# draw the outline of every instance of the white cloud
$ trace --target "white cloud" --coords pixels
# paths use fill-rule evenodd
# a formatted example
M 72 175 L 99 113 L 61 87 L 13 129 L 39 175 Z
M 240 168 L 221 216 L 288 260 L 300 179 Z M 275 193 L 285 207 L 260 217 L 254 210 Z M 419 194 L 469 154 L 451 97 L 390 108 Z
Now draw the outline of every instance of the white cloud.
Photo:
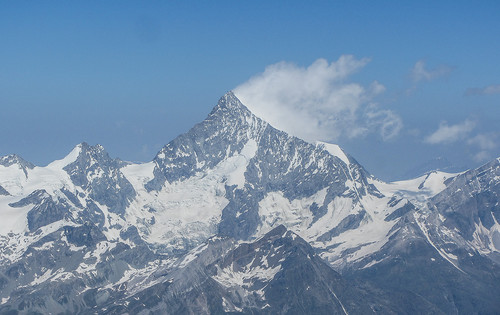
M 487 161 L 491 159 L 491 156 L 489 152 L 487 151 L 481 151 L 479 152 L 473 156 L 473 159 L 477 162 L 482 162 Z
M 412 77 L 415 82 L 424 81 L 429 81 L 442 76 L 449 74 L 453 70 L 451 66 L 441 65 L 439 67 L 432 69 L 426 69 L 425 61 L 419 59 L 414 66 L 411 73 Z
M 402 126 L 402 122 L 398 115 L 389 110 L 382 110 L 367 104 L 377 95 L 384 92 L 385 87 L 375 80 L 368 88 L 357 83 L 347 82 L 348 77 L 365 66 L 370 61 L 366 58 L 357 59 L 349 55 L 343 55 L 336 61 L 330 63 L 324 59 L 318 59 L 306 68 L 287 62 L 282 62 L 268 66 L 263 73 L 258 74 L 234 89 L 236 95 L 253 113 L 262 118 L 277 128 L 309 141 L 319 140 L 328 141 L 336 141 L 340 136 L 352 138 L 362 136 L 372 132 L 379 132 L 383 139 L 389 139 L 397 135 Z
M 491 134 L 489 135 L 483 134 L 479 134 L 474 137 L 469 139 L 467 142 L 470 145 L 474 145 L 479 147 L 480 149 L 485 150 L 491 150 L 495 148 L 496 148 L 495 136 Z
M 452 143 L 465 138 L 475 127 L 476 123 L 472 121 L 467 119 L 462 123 L 454 125 L 448 125 L 446 121 L 441 122 L 439 128 L 425 139 L 425 142 L 432 144 Z
M 365 114 L 367 118 L 368 126 L 372 127 L 372 129 L 379 130 L 381 136 L 384 141 L 390 140 L 398 135 L 403 126 L 401 118 L 391 110 L 380 110 L 373 106 L 369 106 Z
M 478 147 L 481 150 L 473 156 L 474 160 L 478 162 L 483 162 L 491 159 L 492 157 L 491 151 L 497 147 L 496 138 L 496 134 L 479 134 L 467 140 L 467 144 L 469 145 Z
M 483 88 L 471 88 L 467 89 L 466 94 L 467 95 L 483 95 L 500 94 L 500 85 L 490 85 Z
M 497 135 L 493 133 L 485 134 L 477 134 L 471 137 L 470 133 L 475 129 L 476 122 L 470 120 L 466 120 L 462 123 L 450 126 L 445 122 L 441 122 L 440 126 L 434 133 L 427 137 L 424 141 L 431 144 L 448 144 L 461 140 L 463 144 L 472 147 L 477 147 L 470 156 L 477 162 L 483 162 L 492 159 L 492 151 L 498 147 L 496 141 Z

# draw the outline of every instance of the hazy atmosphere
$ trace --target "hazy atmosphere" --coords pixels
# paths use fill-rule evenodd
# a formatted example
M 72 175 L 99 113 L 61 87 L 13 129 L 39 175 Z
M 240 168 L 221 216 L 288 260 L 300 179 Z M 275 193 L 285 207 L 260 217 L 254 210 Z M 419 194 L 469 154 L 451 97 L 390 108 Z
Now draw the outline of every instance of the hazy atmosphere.
M 67 154 L 79 143 L 102 144 L 112 157 L 133 161 L 150 161 L 162 146 L 204 118 L 225 92 L 231 90 L 256 114 L 278 128 L 309 141 L 320 140 L 339 144 L 374 175 L 386 180 L 394 180 L 414 176 L 434 168 L 456 171 L 477 166 L 500 155 L 500 64 L 497 59 L 500 46 L 500 4 L 496 1 L 447 1 L 410 4 L 390 1 L 368 2 L 317 1 L 313 6 L 300 1 L 206 2 L 53 2 L 0 2 L 0 133 L 0 155 L 16 153 L 37 165 L 44 165 Z

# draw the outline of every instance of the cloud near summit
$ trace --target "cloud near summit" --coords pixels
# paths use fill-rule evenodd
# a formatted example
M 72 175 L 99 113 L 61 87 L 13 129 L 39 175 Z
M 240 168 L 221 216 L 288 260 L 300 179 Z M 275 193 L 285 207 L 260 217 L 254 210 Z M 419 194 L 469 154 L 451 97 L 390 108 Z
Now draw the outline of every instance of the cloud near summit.
M 367 87 L 357 83 L 347 82 L 349 76 L 361 69 L 370 61 L 366 58 L 357 59 L 349 55 L 343 55 L 336 61 L 330 63 L 324 59 L 318 59 L 307 67 L 300 67 L 294 64 L 286 62 L 280 62 L 266 67 L 264 72 L 256 75 L 234 89 L 236 95 L 253 113 L 262 118 L 277 128 L 309 141 L 321 140 L 326 141 L 335 141 L 341 137 L 353 138 L 376 132 L 385 140 L 391 139 L 397 135 L 402 127 L 402 122 L 399 116 L 390 110 L 378 108 L 372 101 L 374 97 L 384 91 L 385 87 L 376 81 Z

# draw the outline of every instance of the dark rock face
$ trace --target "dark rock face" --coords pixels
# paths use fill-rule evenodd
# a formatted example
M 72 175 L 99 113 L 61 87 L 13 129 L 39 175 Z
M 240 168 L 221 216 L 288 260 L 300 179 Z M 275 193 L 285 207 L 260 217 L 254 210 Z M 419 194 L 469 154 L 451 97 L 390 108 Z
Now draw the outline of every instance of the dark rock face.
M 48 193 L 44 190 L 36 190 L 33 192 L 28 196 L 24 198 L 17 202 L 9 204 L 12 207 L 23 207 L 32 204 L 36 204 L 49 197 Z
M 28 213 L 27 217 L 29 230 L 34 231 L 41 227 L 45 226 L 51 223 L 61 220 L 66 216 L 70 214 L 70 206 L 63 200 L 55 200 L 44 190 L 36 190 L 27 197 L 17 202 L 10 204 L 11 207 L 23 207 L 31 204 L 33 207 Z
M 91 199 L 109 207 L 109 211 L 119 214 L 123 214 L 126 208 L 136 195 L 135 191 L 132 186 L 121 172 L 120 169 L 125 163 L 117 159 L 111 159 L 102 146 L 98 145 L 93 147 L 83 142 L 80 146 L 81 150 L 76 160 L 72 163 L 63 168 L 70 176 L 73 183 L 86 191 Z
M 221 234 L 245 239 L 254 233 L 260 222 L 258 215 L 258 204 L 267 193 L 281 191 L 290 200 L 311 196 L 321 189 L 328 188 L 327 198 L 322 206 L 326 206 L 334 197 L 342 194 L 348 189 L 342 184 L 334 184 L 335 180 L 343 184 L 347 179 L 345 172 L 338 165 L 338 161 L 325 151 L 300 139 L 291 137 L 286 134 L 268 126 L 258 140 L 258 149 L 255 155 L 250 161 L 245 176 L 247 183 L 243 189 L 228 190 L 226 196 L 230 202 L 223 212 L 223 218 L 218 230 Z M 318 211 L 316 214 L 320 215 L 325 212 Z M 234 225 L 238 225 L 239 229 L 233 229 Z
M 7 190 L 0 185 L 0 195 L 7 196 L 11 195 L 10 194 Z
M 495 160 L 475 170 L 471 170 L 452 179 L 447 184 L 447 188 L 431 200 L 432 205 L 446 218 L 444 224 L 451 229 L 457 228 L 466 240 L 472 240 L 475 229 L 475 224 L 480 224 L 489 229 L 497 222 L 500 222 L 500 206 L 498 201 L 500 200 L 500 162 Z
M 484 314 L 492 314 L 497 312 L 500 306 L 497 293 L 500 288 L 500 266 L 492 263 L 488 258 L 475 254 L 471 256 L 464 252 L 453 251 L 460 259 L 453 265 L 446 256 L 439 253 L 434 246 L 427 241 L 415 219 L 411 214 L 405 216 L 398 226 L 398 231 L 392 235 L 390 241 L 378 252 L 366 260 L 379 262 L 368 268 L 358 268 L 354 266 L 343 274 L 346 280 L 382 290 L 389 300 L 399 305 L 400 309 L 399 313 L 412 314 L 416 313 L 469 314 L 473 313 Z
M 376 296 L 343 280 L 341 276 L 319 258 L 309 244 L 283 226 L 279 226 L 255 242 L 238 245 L 222 240 L 209 241 L 203 252 L 182 270 L 172 270 L 165 276 L 168 280 L 154 285 L 132 296 L 120 300 L 112 305 L 107 305 L 100 311 L 118 314 L 126 311 L 165 314 L 196 313 L 203 314 L 238 313 L 261 314 L 300 314 L 311 312 L 319 314 L 372 313 L 374 307 L 382 312 L 391 313 L 391 306 L 377 300 Z M 241 280 L 231 285 L 232 276 Z
M 150 262 L 163 258 L 153 253 L 147 246 L 141 245 L 132 247 L 121 242 L 109 242 L 97 227 L 89 225 L 80 226 L 64 226 L 29 246 L 23 258 L 0 270 L 0 275 L 6 275 L 0 278 L 1 286 L 0 297 L 9 301 L 0 305 L 0 313 L 38 313 L 42 314 L 53 313 L 89 314 L 92 309 L 104 304 L 115 294 L 122 294 L 127 283 L 118 284 L 116 288 L 107 290 L 102 288 L 116 284 L 131 270 L 140 270 L 147 267 Z M 44 277 L 51 279 L 43 282 Z
M 96 227 L 88 224 L 83 224 L 85 225 L 75 227 L 69 226 L 64 227 L 64 235 L 67 238 L 68 242 L 78 247 L 85 246 L 89 247 L 93 246 L 99 242 L 106 239 L 100 230 Z
M 399 218 L 412 211 L 415 210 L 415 206 L 410 202 L 407 202 L 406 204 L 397 210 L 395 211 L 385 218 L 385 221 L 391 221 L 395 219 Z
M 28 226 L 31 232 L 39 228 L 62 219 L 68 214 L 69 214 L 69 210 L 67 206 L 64 202 L 60 203 L 54 202 L 51 198 L 47 198 L 42 201 L 34 206 L 28 213 Z

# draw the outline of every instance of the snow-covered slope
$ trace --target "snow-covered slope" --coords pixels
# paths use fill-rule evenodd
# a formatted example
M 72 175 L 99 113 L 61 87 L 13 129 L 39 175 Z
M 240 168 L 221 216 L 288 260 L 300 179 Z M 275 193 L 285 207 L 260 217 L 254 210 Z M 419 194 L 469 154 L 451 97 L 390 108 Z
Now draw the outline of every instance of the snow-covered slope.
M 407 198 L 420 205 L 424 204 L 430 198 L 436 195 L 445 189 L 447 180 L 459 175 L 459 173 L 447 173 L 439 171 L 434 171 L 413 179 L 388 183 L 386 183 L 376 179 L 371 181 L 378 189 L 386 195 L 398 195 Z

